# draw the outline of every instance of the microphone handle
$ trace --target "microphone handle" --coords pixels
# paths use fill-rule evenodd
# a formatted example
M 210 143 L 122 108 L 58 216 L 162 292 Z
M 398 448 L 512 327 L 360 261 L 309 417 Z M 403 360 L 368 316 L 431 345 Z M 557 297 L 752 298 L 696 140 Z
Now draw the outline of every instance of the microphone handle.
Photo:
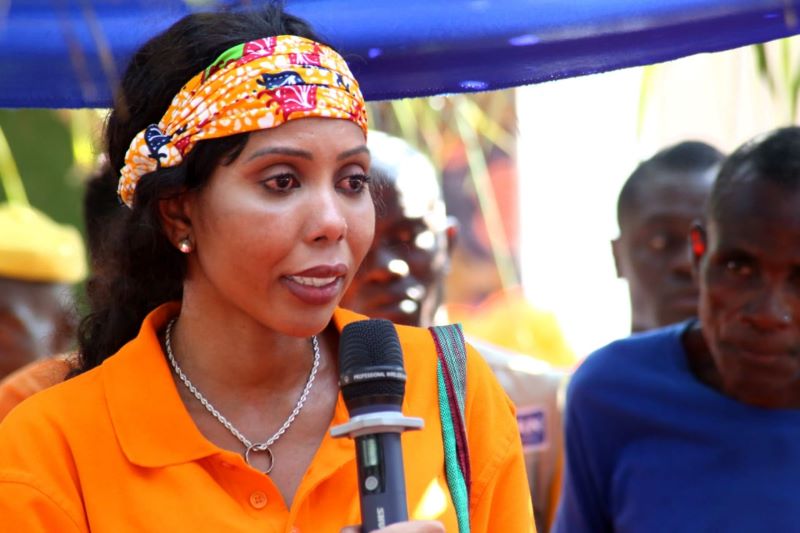
M 400 434 L 399 432 L 365 434 L 355 438 L 362 525 L 362 532 L 367 533 L 394 523 L 406 521 L 408 517 L 406 492 Z

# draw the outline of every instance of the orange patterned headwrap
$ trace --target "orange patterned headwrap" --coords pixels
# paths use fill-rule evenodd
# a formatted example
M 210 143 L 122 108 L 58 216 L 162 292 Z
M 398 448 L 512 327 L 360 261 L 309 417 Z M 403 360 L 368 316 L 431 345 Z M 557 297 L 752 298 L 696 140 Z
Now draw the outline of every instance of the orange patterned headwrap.
M 358 85 L 343 58 L 331 48 L 303 37 L 283 35 L 261 39 L 233 47 L 222 54 L 211 66 L 191 79 L 175 97 L 160 122 L 149 126 L 134 138 L 126 154 L 118 188 L 118 196 L 127 206 L 132 207 L 136 184 L 141 177 L 162 167 L 178 166 L 198 141 L 276 127 L 290 120 L 308 117 L 326 117 L 352 120 L 367 134 L 367 120 L 365 104 Z

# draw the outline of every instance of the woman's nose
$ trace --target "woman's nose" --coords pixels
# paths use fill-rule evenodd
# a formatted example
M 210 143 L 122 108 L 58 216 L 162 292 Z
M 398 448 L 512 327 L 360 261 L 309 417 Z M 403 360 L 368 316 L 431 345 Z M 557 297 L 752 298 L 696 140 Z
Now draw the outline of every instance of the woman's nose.
M 346 237 L 348 229 L 347 219 L 343 211 L 340 199 L 336 197 L 335 192 L 320 196 L 318 201 L 310 206 L 311 214 L 311 221 L 309 235 L 309 240 L 316 242 L 329 241 L 334 242 L 343 240 Z

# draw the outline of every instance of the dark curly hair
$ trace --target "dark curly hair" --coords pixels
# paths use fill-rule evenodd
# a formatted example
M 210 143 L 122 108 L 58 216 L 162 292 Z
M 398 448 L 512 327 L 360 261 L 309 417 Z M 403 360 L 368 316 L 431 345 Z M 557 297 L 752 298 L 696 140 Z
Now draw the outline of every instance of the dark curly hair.
M 720 164 L 724 158 L 724 154 L 709 144 L 698 141 L 686 141 L 664 148 L 648 160 L 641 162 L 626 181 L 619 194 L 617 206 L 617 220 L 621 229 L 625 226 L 624 222 L 627 214 L 637 210 L 641 203 L 641 192 L 650 187 L 666 174 L 672 179 L 696 179 L 697 174 L 708 170 Z
M 201 188 L 217 165 L 230 164 L 243 149 L 248 137 L 247 133 L 199 142 L 179 166 L 160 169 L 142 177 L 136 188 L 133 210 L 120 206 L 114 218 L 113 231 L 104 244 L 103 257 L 112 258 L 113 272 L 86 287 L 91 311 L 81 322 L 78 335 L 80 358 L 78 373 L 86 371 L 100 364 L 135 336 L 145 316 L 156 307 L 168 301 L 181 299 L 186 265 L 184 257 L 168 240 L 163 230 L 158 212 L 159 201 L 181 190 Z M 306 22 L 286 13 L 280 4 L 274 3 L 258 11 L 242 12 L 200 13 L 189 15 L 143 45 L 132 58 L 122 80 L 118 96 L 107 121 L 104 134 L 105 148 L 109 166 L 117 171 L 123 167 L 125 154 L 134 136 L 149 125 L 159 122 L 173 98 L 186 82 L 209 65 L 224 51 L 238 44 L 265 37 L 280 35 L 296 35 L 320 41 Z

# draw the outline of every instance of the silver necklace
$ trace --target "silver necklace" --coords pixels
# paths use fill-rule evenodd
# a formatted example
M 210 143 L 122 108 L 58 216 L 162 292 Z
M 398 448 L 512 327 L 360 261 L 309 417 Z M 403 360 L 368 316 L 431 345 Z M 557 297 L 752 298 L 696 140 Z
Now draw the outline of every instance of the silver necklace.
M 271 447 L 287 430 L 301 411 L 312 387 L 320 362 L 320 353 L 318 341 L 316 336 L 311 337 L 314 355 L 313 364 L 303 391 L 292 412 L 277 432 L 264 442 L 252 442 L 237 429 L 199 392 L 179 366 L 173 354 L 171 343 L 171 333 L 177 318 L 173 318 L 166 327 L 165 344 L 168 358 L 173 370 L 186 387 L 205 408 L 245 446 L 244 458 L 247 463 L 252 466 L 250 459 L 252 453 L 261 452 L 266 453 L 269 459 L 269 465 L 264 473 L 269 475 L 275 463 L 275 457 Z

